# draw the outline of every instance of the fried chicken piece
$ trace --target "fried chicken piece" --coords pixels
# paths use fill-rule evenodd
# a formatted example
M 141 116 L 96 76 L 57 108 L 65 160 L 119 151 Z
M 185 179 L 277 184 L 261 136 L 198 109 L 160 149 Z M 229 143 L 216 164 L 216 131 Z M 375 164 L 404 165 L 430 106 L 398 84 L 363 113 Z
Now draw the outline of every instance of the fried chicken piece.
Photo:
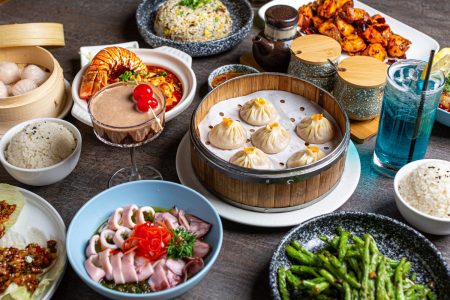
M 352 23 L 356 22 L 365 23 L 369 20 L 369 15 L 365 10 L 357 8 L 354 8 L 351 3 L 347 3 L 341 8 L 343 9 L 339 12 L 339 16 L 343 19 L 348 23 Z
M 346 22 L 342 19 L 338 17 L 335 20 L 335 24 L 340 32 L 344 37 L 354 34 L 355 30 L 355 28 L 350 24 Z
M 371 16 L 369 19 L 370 24 L 385 24 L 386 22 L 385 18 L 379 14 L 374 14 L 376 15 Z
M 314 13 L 313 14 L 312 3 L 301 6 L 298 10 L 299 16 L 298 22 L 298 26 L 302 29 L 300 30 L 304 31 L 310 27 L 311 25 L 311 18 L 313 17 Z
M 321 24 L 322 24 L 326 21 L 325 20 L 317 16 L 313 16 L 311 19 L 312 23 L 315 28 L 319 28 Z
M 412 42 L 407 39 L 401 36 L 396 34 L 392 34 L 389 40 L 387 49 L 388 51 L 389 56 L 394 57 L 402 58 L 406 57 L 406 52 L 409 48 L 411 43 Z
M 362 38 L 357 35 L 351 35 L 346 37 L 342 40 L 341 45 L 343 50 L 348 52 L 350 55 L 355 54 L 361 51 L 365 50 L 366 46 L 367 47 L 365 42 Z
M 322 4 L 317 7 L 317 15 L 323 18 L 330 19 L 328 18 L 333 18 L 337 13 L 338 7 L 336 1 L 337 0 L 324 0 Z
M 362 55 L 373 57 L 381 61 L 384 61 L 387 57 L 387 52 L 385 48 L 382 44 L 378 43 L 372 43 L 374 44 L 370 44 L 362 53 Z
M 353 8 L 353 0 L 335 0 L 336 2 L 336 4 L 338 8 L 338 10 L 342 9 L 342 8 L 345 4 L 350 3 L 347 5 L 351 5 Z
M 390 38 L 392 34 L 390 27 L 386 24 L 376 24 L 372 25 L 369 25 L 364 32 L 363 35 L 366 40 L 367 41 L 372 44 L 377 43 L 379 43 L 383 45 L 383 47 L 387 47 Z
M 339 43 L 341 40 L 341 36 L 339 31 L 337 27 L 333 22 L 332 20 L 328 20 L 320 25 L 318 29 L 319 33 L 330 37 L 338 41 Z

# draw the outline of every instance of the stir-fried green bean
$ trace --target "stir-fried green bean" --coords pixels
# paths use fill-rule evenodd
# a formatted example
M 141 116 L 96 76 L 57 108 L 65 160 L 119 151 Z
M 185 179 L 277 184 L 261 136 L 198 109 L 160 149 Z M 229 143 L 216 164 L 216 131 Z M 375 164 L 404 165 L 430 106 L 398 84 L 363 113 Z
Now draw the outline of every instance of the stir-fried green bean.
M 297 241 L 293 239 L 284 251 L 294 264 L 288 269 L 281 267 L 278 271 L 278 287 L 282 300 L 295 299 L 303 299 L 328 300 L 332 299 L 355 300 L 436 300 L 436 296 L 427 285 L 416 283 L 416 273 L 409 274 L 413 264 L 404 258 L 399 261 L 387 257 L 382 254 L 376 244 L 375 240 L 370 234 L 366 234 L 361 238 L 339 227 L 337 231 L 338 235 L 332 237 L 322 236 L 318 237 L 326 244 L 324 248 L 317 252 L 313 253 Z

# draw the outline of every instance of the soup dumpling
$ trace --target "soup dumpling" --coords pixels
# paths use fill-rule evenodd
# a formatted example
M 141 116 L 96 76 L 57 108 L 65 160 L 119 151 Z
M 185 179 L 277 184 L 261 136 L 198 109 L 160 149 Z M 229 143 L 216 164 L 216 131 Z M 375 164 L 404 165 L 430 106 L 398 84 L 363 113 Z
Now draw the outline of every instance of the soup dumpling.
M 241 108 L 239 113 L 241 118 L 247 123 L 251 125 L 257 126 L 266 125 L 276 120 L 278 116 L 278 114 L 275 108 L 270 102 L 263 98 L 255 98 L 245 103 Z
M 257 130 L 252 136 L 252 144 L 264 152 L 268 154 L 274 154 L 278 153 L 282 151 L 289 145 L 291 137 L 287 130 L 278 123 L 274 122 L 263 127 Z
M 241 147 L 246 143 L 247 139 L 247 134 L 245 130 L 239 122 L 230 118 L 224 117 L 222 122 L 214 126 L 209 133 L 208 139 L 211 144 L 216 147 L 225 150 L 230 150 L 237 149 Z
M 296 130 L 298 136 L 304 140 L 309 143 L 316 144 L 322 144 L 329 141 L 333 139 L 334 135 L 334 131 L 332 123 L 325 117 L 321 114 L 314 114 L 301 120 L 301 122 L 297 125 Z
M 262 151 L 255 147 L 247 147 L 242 150 L 237 152 L 231 157 L 230 162 L 231 163 L 242 167 L 256 169 L 272 169 L 273 165 L 269 157 Z
M 291 168 L 303 166 L 313 163 L 317 161 L 325 156 L 325 153 L 317 147 L 313 146 L 309 146 L 304 149 L 293 154 L 288 160 L 286 164 L 288 168 Z

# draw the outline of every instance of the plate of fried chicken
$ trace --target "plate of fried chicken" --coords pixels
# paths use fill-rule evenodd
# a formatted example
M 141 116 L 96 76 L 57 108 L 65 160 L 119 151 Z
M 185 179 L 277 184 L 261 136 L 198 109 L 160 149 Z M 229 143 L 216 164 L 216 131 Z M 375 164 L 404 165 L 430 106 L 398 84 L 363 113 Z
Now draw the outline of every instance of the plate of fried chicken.
M 374 57 L 382 61 L 405 58 L 412 59 L 427 59 L 431 50 L 439 50 L 439 43 L 429 36 L 375 9 L 355 0 L 317 0 L 312 2 L 308 0 L 274 0 L 261 7 L 257 15 L 264 20 L 265 10 L 274 5 L 288 5 L 297 9 L 299 14 L 298 28 L 302 34 L 322 34 L 332 37 L 340 43 L 343 50 L 343 56 L 352 55 L 364 55 Z

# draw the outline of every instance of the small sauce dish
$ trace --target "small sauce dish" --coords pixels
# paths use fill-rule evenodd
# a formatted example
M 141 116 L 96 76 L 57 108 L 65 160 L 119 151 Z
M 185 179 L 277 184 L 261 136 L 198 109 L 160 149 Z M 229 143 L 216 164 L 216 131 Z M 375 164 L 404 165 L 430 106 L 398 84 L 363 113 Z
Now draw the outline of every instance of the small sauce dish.
M 208 78 L 208 87 L 209 91 L 213 90 L 213 89 L 230 79 L 249 74 L 258 73 L 260 72 L 256 69 L 247 65 L 237 64 L 231 64 L 229 65 L 225 65 L 218 68 L 211 72 Z

